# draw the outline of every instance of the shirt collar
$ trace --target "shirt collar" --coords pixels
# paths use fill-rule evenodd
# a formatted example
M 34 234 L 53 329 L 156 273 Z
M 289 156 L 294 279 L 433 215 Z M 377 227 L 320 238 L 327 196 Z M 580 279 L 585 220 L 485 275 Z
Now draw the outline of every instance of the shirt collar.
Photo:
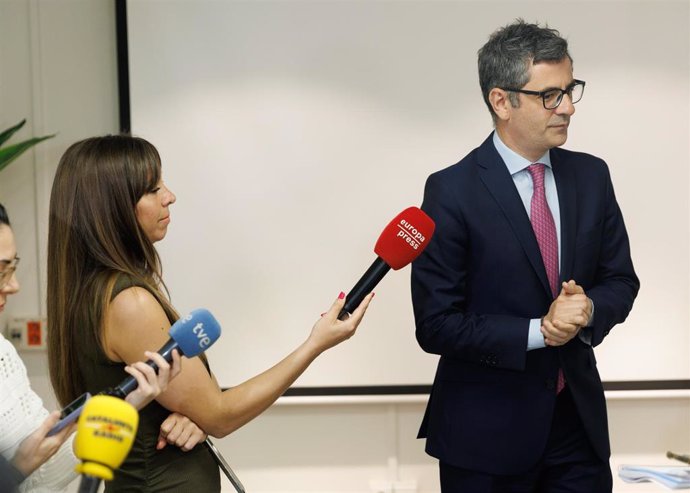
M 495 130 L 493 136 L 493 142 L 496 149 L 503 160 L 510 174 L 513 175 L 527 168 L 532 162 L 526 159 L 515 152 L 504 144 Z M 551 167 L 550 152 L 548 150 L 539 160 L 535 161 L 545 164 L 546 166 Z

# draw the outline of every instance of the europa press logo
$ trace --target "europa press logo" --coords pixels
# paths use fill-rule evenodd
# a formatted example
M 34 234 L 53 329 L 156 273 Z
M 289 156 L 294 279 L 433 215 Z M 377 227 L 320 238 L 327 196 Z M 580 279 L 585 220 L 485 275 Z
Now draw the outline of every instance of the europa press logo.
M 433 235 L 435 227 L 434 221 L 418 207 L 408 207 L 394 218 L 385 228 L 375 246 L 375 253 L 385 261 L 392 269 L 397 270 L 412 262 L 426 247 Z
M 398 224 L 399 232 L 398 230 L 397 237 L 402 238 L 415 250 L 419 250 L 420 244 L 424 243 L 426 239 L 423 233 L 417 229 L 414 225 L 407 220 L 408 219 L 402 218 Z

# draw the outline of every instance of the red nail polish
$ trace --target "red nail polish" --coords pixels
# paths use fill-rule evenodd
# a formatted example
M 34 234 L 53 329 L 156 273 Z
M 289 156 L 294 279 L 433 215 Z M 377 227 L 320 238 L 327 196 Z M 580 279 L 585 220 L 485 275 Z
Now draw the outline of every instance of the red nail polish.
M 338 299 L 343 299 L 345 297 L 345 293 L 341 291 L 338 297 Z

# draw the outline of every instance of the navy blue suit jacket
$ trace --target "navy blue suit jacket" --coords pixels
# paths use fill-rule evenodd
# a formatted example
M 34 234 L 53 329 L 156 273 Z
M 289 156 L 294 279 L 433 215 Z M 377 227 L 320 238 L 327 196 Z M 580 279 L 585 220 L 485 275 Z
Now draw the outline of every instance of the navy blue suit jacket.
M 530 220 L 511 177 L 490 137 L 458 163 L 428 177 L 422 208 L 437 223 L 433 239 L 412 267 L 412 293 L 418 342 L 424 350 L 441 356 L 419 437 L 427 437 L 426 452 L 454 466 L 495 474 L 520 474 L 535 465 L 544 451 L 554 410 L 558 367 L 562 368 L 593 449 L 605 461 L 610 455 L 605 399 L 592 348 L 576 337 L 563 346 L 526 351 L 529 321 L 546 315 L 552 301 L 547 276 Z M 593 347 L 601 343 L 612 327 L 626 319 L 640 286 L 630 256 L 628 237 L 605 162 L 593 156 L 555 148 L 550 153 L 559 199 L 561 223 L 561 280 L 575 280 L 593 301 L 595 309 L 591 331 Z

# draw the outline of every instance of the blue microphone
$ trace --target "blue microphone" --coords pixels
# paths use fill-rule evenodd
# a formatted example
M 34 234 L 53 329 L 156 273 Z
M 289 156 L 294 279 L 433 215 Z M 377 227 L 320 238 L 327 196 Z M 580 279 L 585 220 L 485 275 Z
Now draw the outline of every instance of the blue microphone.
M 177 349 L 181 356 L 185 356 L 189 358 L 199 355 L 207 349 L 220 337 L 221 329 L 219 323 L 207 309 L 196 309 L 185 317 L 180 319 L 171 326 L 169 331 L 170 339 L 158 352 L 168 362 L 172 362 L 172 350 Z M 105 390 L 103 394 L 124 398 L 138 387 L 138 383 L 133 376 L 129 376 L 115 388 Z M 145 363 L 157 371 L 159 366 L 150 359 Z

